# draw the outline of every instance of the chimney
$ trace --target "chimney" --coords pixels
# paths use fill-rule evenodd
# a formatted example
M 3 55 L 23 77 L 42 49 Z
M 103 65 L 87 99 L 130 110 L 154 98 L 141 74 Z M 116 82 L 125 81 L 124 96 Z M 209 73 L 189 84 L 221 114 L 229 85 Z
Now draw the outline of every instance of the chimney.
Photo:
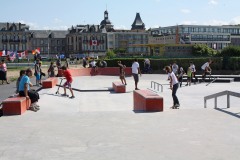
M 21 31 L 21 23 L 19 21 L 19 31 Z
M 7 30 L 9 30 L 9 23 L 7 21 Z

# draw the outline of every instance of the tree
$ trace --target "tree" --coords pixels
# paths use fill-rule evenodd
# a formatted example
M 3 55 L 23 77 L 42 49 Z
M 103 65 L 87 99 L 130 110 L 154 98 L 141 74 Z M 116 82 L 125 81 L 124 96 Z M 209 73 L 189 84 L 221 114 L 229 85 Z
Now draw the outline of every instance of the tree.
M 197 44 L 193 46 L 193 50 L 192 54 L 195 56 L 215 56 L 217 53 L 217 51 L 211 48 L 204 44 Z
M 116 55 L 113 50 L 108 50 L 106 54 L 106 57 L 110 59 L 116 56 Z
M 236 57 L 240 56 L 240 47 L 238 46 L 227 46 L 229 47 L 225 47 L 221 52 L 220 55 L 224 57 Z

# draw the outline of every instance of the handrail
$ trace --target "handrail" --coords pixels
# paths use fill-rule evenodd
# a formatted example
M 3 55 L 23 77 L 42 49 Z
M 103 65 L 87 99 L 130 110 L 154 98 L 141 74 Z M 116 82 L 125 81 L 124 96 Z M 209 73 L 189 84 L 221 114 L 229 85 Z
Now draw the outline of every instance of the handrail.
M 161 92 L 163 92 L 163 85 L 153 81 L 151 81 L 151 89 L 153 85 L 154 87 L 153 89 L 155 90 L 155 85 L 157 85 L 157 91 L 159 91 L 159 86 L 161 86 Z
M 207 106 L 207 100 L 209 99 L 213 99 L 213 98 L 215 99 L 214 104 L 214 108 L 217 108 L 217 98 L 221 96 L 227 95 L 227 108 L 230 108 L 230 95 L 232 96 L 239 97 L 240 99 L 240 93 L 230 91 L 226 90 L 227 91 L 224 91 L 214 94 L 207 96 L 204 97 L 204 108 L 208 107 Z

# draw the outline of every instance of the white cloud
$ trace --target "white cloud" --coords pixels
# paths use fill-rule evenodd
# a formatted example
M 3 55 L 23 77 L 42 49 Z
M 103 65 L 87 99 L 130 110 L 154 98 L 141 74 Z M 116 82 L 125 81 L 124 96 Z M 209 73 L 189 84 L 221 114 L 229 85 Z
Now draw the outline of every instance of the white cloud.
M 231 26 L 232 25 L 240 24 L 240 16 L 238 16 L 233 18 L 232 18 L 230 22 Z
M 209 0 L 208 4 L 213 5 L 217 5 L 218 4 L 218 0 Z
M 55 18 L 53 22 L 57 24 L 62 23 L 62 20 L 58 18 Z
M 190 10 L 186 9 L 182 9 L 179 11 L 185 14 L 187 14 L 191 12 Z
M 118 25 L 120 26 L 114 26 L 114 29 L 121 29 L 125 30 L 129 29 L 129 28 L 123 25 Z

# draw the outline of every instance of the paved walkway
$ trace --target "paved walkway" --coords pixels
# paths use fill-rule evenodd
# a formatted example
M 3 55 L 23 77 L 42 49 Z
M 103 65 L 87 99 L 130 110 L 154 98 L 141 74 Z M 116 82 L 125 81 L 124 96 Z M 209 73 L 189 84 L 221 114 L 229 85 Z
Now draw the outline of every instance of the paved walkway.
M 83 91 L 81 92 L 74 91 L 76 99 L 70 99 L 55 94 L 57 87 L 50 89 L 44 89 L 39 92 L 41 97 L 39 104 L 42 109 L 38 112 L 34 112 L 28 111 L 21 116 L 4 116 L 0 118 L 0 130 L 1 134 L 0 149 L 0 159 L 7 160 L 16 160 L 20 159 L 29 160 L 44 160 L 48 159 L 53 160 L 77 160 L 81 159 L 92 160 L 144 160 L 148 159 L 155 160 L 200 160 L 207 159 L 212 160 L 227 159 L 236 160 L 240 159 L 239 151 L 240 149 L 240 115 L 239 98 L 231 97 L 231 108 L 226 110 L 226 95 L 218 99 L 219 110 L 212 109 L 214 100 L 209 100 L 207 109 L 204 109 L 204 104 L 203 97 L 215 93 L 226 90 L 239 92 L 239 83 L 214 83 L 207 86 L 204 83 L 180 88 L 177 93 L 182 108 L 178 110 L 172 110 L 168 108 L 172 105 L 171 91 L 169 88 L 166 75 L 143 75 L 140 79 L 139 88 L 144 89 L 149 88 L 151 79 L 163 85 L 163 92 L 158 94 L 164 98 L 164 112 L 146 113 L 137 113 L 133 112 L 133 95 L 134 83 L 132 77 L 127 77 L 127 93 L 117 94 L 110 91 L 98 92 L 92 90 L 101 90 L 111 88 L 113 81 L 119 81 L 117 76 L 108 76 L 74 77 L 73 87 Z

